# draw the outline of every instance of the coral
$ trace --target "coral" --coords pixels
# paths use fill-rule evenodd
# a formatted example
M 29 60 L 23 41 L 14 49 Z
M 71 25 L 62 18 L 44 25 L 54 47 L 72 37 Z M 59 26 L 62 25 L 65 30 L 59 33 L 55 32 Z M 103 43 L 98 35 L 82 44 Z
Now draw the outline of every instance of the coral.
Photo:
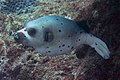
M 5 14 L 14 13 L 19 13 L 17 12 L 21 13 L 25 13 L 29 11 L 30 11 L 30 7 L 32 6 L 36 6 L 38 2 L 35 0 L 5 0 L 7 1 L 3 2 L 0 3 L 3 11 Z
M 2 13 L 0 13 L 0 32 L 4 29 L 4 25 L 5 15 Z

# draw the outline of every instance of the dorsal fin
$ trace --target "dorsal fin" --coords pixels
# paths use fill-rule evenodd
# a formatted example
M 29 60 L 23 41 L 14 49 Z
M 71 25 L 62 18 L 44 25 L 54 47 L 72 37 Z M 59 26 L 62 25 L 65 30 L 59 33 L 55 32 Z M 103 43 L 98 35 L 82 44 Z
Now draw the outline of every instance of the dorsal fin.
M 80 26 L 78 27 L 82 27 L 87 33 L 90 33 L 90 30 L 87 24 L 87 21 L 86 20 L 82 20 L 80 21 L 74 21 Z

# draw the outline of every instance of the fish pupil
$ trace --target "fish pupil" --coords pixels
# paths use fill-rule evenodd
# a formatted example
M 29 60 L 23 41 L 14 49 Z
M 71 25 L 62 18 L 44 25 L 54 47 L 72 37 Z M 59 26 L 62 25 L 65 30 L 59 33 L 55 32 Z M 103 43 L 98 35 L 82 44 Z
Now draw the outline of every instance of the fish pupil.
M 32 28 L 31 27 L 28 31 L 28 34 L 33 37 L 33 35 L 34 37 L 36 33 L 36 29 Z

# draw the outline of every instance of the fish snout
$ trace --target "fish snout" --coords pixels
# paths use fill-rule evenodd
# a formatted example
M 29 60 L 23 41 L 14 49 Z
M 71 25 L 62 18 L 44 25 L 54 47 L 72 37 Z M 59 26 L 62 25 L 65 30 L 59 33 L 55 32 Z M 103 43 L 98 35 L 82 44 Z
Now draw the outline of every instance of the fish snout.
M 14 40 L 18 43 L 22 43 L 25 37 L 25 35 L 21 32 L 16 32 L 14 35 Z

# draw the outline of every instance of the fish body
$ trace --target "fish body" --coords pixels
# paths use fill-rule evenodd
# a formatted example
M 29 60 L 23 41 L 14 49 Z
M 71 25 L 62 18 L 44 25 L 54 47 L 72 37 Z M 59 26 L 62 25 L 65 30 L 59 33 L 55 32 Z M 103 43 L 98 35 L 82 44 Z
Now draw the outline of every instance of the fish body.
M 94 36 L 90 33 L 83 27 L 85 25 L 78 25 L 75 21 L 71 20 L 58 16 L 44 16 L 34 20 L 30 21 L 25 24 L 24 28 L 16 32 L 15 39 L 18 42 L 20 42 L 26 45 L 32 46 L 35 50 L 43 55 L 51 55 L 49 56 L 59 55 L 63 54 L 68 53 L 76 49 L 79 49 L 82 45 L 86 44 L 94 48 L 104 59 L 108 59 L 110 56 L 109 57 L 110 52 L 106 44 L 100 39 Z

